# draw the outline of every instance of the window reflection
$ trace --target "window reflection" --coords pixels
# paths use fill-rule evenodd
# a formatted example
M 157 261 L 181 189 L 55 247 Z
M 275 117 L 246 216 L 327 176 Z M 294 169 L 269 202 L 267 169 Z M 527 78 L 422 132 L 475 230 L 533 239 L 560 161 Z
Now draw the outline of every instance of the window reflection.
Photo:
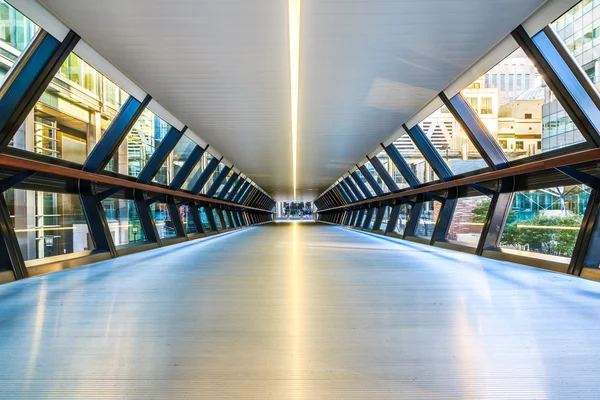
M 211 209 L 212 215 L 214 219 L 215 224 L 217 229 L 222 229 L 221 222 L 216 209 L 212 208 L 214 209 Z
M 150 211 L 153 217 L 158 234 L 161 239 L 165 239 L 170 238 L 178 236 L 177 235 L 169 210 L 168 205 L 165 203 L 155 202 L 150 205 Z
M 112 164 L 108 164 L 105 168 L 106 171 L 110 171 L 137 177 L 149 160 L 165 137 L 171 126 L 148 109 L 145 109 L 132 128 L 118 150 L 118 165 Z
M 190 155 L 192 151 L 196 148 L 196 144 L 191 140 L 187 136 L 183 135 L 161 167 L 159 171 L 153 179 L 153 181 L 167 186 L 177 174 Z
M 180 217 L 185 229 L 186 233 L 189 234 L 196 233 L 197 231 L 190 209 L 191 208 L 187 205 L 183 205 L 179 207 Z
M 209 232 L 212 231 L 212 228 L 209 221 L 207 216 L 205 207 L 200 207 L 199 210 L 200 216 L 204 230 L 205 232 Z
M 124 246 L 136 243 L 141 243 L 146 241 L 146 237 L 141 225 L 137 208 L 133 200 L 114 198 L 108 198 L 102 201 L 103 208 L 115 246 Z
M 78 195 L 16 189 L 9 189 L 4 194 L 8 206 L 8 210 L 24 259 L 31 260 L 85 251 L 94 249 Z
M 205 152 L 201 158 L 196 164 L 182 186 L 182 189 L 192 191 L 196 183 L 206 168 L 208 164 L 214 157 L 209 153 Z

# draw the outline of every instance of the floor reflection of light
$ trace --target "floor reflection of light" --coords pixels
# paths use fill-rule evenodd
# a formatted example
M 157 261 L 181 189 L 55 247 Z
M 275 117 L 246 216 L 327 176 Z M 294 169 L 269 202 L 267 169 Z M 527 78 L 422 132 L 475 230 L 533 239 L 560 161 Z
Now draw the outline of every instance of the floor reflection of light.
M 31 295 L 37 297 L 37 301 L 35 307 L 35 316 L 32 333 L 30 340 L 31 346 L 29 353 L 28 367 L 25 373 L 25 389 L 28 388 L 37 372 L 38 359 L 40 347 L 43 336 L 46 308 L 46 301 L 48 293 L 47 280 L 43 280 L 41 283 L 37 294 L 32 293 Z
M 290 308 L 291 324 L 290 328 L 291 342 L 291 363 L 292 397 L 297 398 L 302 397 L 302 338 L 301 334 L 303 326 L 302 315 L 302 275 L 301 271 L 302 265 L 299 256 L 299 241 L 298 236 L 299 224 L 294 222 L 292 225 L 292 234 L 290 250 L 290 281 L 291 291 Z

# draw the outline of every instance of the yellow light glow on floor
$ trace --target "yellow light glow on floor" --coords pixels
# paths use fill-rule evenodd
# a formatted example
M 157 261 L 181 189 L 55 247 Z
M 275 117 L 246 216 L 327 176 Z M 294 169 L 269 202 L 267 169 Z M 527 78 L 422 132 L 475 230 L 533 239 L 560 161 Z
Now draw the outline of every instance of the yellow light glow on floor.
M 298 114 L 299 92 L 299 77 L 300 45 L 301 13 L 302 0 L 289 0 L 289 29 L 290 51 L 290 74 L 291 96 L 291 115 L 292 149 L 293 191 L 294 202 L 296 200 L 297 178 L 297 153 L 298 131 Z

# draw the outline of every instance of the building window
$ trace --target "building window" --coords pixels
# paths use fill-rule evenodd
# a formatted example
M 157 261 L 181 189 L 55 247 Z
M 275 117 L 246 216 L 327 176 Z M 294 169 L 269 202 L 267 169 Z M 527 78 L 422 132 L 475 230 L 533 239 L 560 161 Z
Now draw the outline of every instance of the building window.
M 525 113 L 524 115 L 524 119 L 532 119 L 532 113 Z
M 508 77 L 508 90 L 510 91 L 514 90 L 514 85 L 513 78 L 514 78 L 512 74 L 509 74 Z
M 482 97 L 481 100 L 481 114 L 492 114 L 492 98 L 490 97 Z
M 505 89 L 506 91 L 505 82 L 505 74 L 500 74 L 500 90 L 504 91 Z
M 516 150 L 524 150 L 524 142 L 522 141 L 517 141 L 516 140 L 515 145 Z
M 494 74 L 492 76 L 492 86 L 493 88 L 497 88 L 497 76 L 498 75 Z
M 468 101 L 475 112 L 478 112 L 478 98 L 474 97 L 470 98 L 467 98 L 467 102 Z
M 491 75 L 487 74 L 485 76 L 485 88 L 490 88 L 490 76 Z
M 525 74 L 524 77 L 524 87 L 525 89 L 529 89 L 530 87 L 530 74 Z
M 541 150 L 542 148 L 542 143 L 543 142 L 539 141 L 537 143 L 537 150 Z
M 499 143 L 502 149 L 507 149 L 507 141 L 505 140 L 498 140 Z
M 522 88 L 522 76 L 521 74 L 517 74 L 516 77 L 516 90 L 521 90 Z
M 474 83 L 473 84 L 473 89 L 480 89 L 481 87 L 480 83 L 478 82 Z

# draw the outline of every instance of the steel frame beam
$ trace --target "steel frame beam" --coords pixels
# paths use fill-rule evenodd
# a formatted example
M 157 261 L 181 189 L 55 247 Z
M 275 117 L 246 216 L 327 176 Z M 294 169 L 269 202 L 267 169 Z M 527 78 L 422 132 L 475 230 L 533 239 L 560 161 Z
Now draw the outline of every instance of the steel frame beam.
M 216 197 L 217 192 L 219 189 L 221 184 L 225 179 L 231 170 L 232 167 L 225 166 L 221 171 L 217 177 L 213 182 L 206 193 L 207 197 Z
M 83 170 L 87 172 L 98 173 L 102 171 L 106 166 L 127 136 L 140 116 L 151 100 L 149 94 L 141 103 L 131 95 L 121 107 L 118 113 L 100 139 L 89 154 L 83 166 Z
M 390 159 L 399 171 L 406 181 L 411 188 L 415 188 L 420 186 L 420 183 L 412 170 L 393 143 L 385 147 L 381 144 Z
M 40 30 L 33 39 L 25 51 L 9 71 L 0 90 L 0 150 L 6 148 L 37 102 L 58 71 L 60 67 L 79 41 L 79 36 L 70 30 L 62 42 L 60 42 L 45 31 Z
M 197 146 L 193 149 L 188 158 L 174 177 L 170 184 L 170 188 L 174 190 L 179 190 L 183 185 L 189 176 L 196 165 L 202 158 L 206 150 L 209 146 L 207 145 L 204 149 L 199 146 Z
M 394 180 L 389 174 L 377 156 L 370 158 L 367 157 L 377 173 L 388 188 L 392 193 L 399 191 L 399 189 Z
M 363 198 L 371 198 L 375 197 L 369 190 L 356 171 L 353 172 L 349 174 L 355 182 L 358 187 L 364 195 Z
M 441 92 L 439 96 L 442 100 L 444 104 L 459 123 L 471 141 L 473 145 L 489 167 L 495 170 L 501 169 L 509 167 L 509 161 L 506 155 L 498 143 L 464 97 L 460 93 L 456 95 L 451 99 L 448 99 L 444 92 Z
M 405 124 L 403 127 L 411 138 L 418 149 L 442 182 L 443 181 L 448 181 L 453 179 L 453 173 L 437 151 L 434 146 L 419 125 L 416 125 L 409 129 Z
M 180 131 L 172 127 L 171 128 L 166 135 L 141 171 L 137 179 L 138 182 L 145 183 L 150 183 L 153 178 L 154 178 L 173 150 L 188 128 L 186 126 Z
M 600 146 L 600 98 L 597 92 L 583 71 L 572 57 L 552 28 L 549 26 L 530 38 L 523 26 L 518 26 L 511 34 L 544 78 L 544 80 L 581 133 L 589 144 L 595 147 Z
M 211 159 L 191 190 L 193 194 L 199 194 L 203 188 L 217 168 L 223 158 L 219 159 L 215 157 Z M 206 196 L 209 197 L 211 196 Z

